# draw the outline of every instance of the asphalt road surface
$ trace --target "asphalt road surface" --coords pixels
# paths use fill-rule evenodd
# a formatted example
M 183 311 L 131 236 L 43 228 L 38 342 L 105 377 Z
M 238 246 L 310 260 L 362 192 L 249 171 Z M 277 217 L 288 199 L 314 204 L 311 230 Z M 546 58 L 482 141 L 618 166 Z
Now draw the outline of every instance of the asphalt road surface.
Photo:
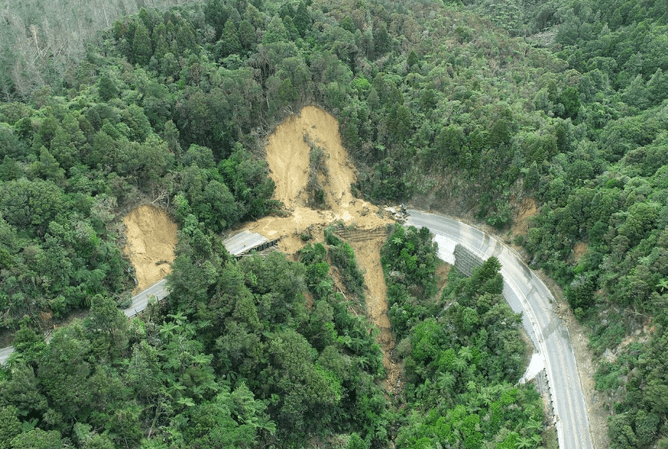
M 225 240 L 224 244 L 229 253 L 236 256 L 268 242 L 269 240 L 259 234 L 245 230 L 240 233 L 232 237 Z
M 11 346 L 1 349 L 0 350 L 0 365 L 4 364 L 4 363 L 12 352 L 13 352 L 14 348 Z
M 406 225 L 429 228 L 439 246 L 439 257 L 448 262 L 454 262 L 453 250 L 456 244 L 461 244 L 482 259 L 494 256 L 498 258 L 502 266 L 501 270 L 504 280 L 504 296 L 515 312 L 523 312 L 523 324 L 530 336 L 539 354 L 543 356 L 553 407 L 559 445 L 560 449 L 593 449 L 586 407 L 569 332 L 552 310 L 553 297 L 541 280 L 508 248 L 500 241 L 478 229 L 444 216 L 409 209 Z
M 586 408 L 569 333 L 554 313 L 552 307 L 553 297 L 539 278 L 511 251 L 499 241 L 478 229 L 444 216 L 410 210 L 406 224 L 430 229 L 439 245 L 439 258 L 454 264 L 453 250 L 456 244 L 461 244 L 483 259 L 493 256 L 497 257 L 502 265 L 501 272 L 504 278 L 504 296 L 515 312 L 523 312 L 523 323 L 539 354 L 543 357 L 551 394 L 560 449 L 593 449 Z M 129 317 L 136 315 L 146 308 L 150 298 L 163 299 L 168 293 L 164 279 L 133 297 L 132 305 L 123 312 Z M 4 363 L 13 351 L 13 347 L 0 349 L 0 364 Z
M 152 297 L 158 301 L 163 299 L 168 294 L 168 290 L 166 288 L 166 279 L 162 279 L 137 295 L 133 297 L 131 306 L 123 311 L 127 317 L 132 317 L 144 310 L 147 306 L 149 301 Z M 0 365 L 4 364 L 14 350 L 12 346 L 0 349 Z
M 144 310 L 147 306 L 150 299 L 153 298 L 158 301 L 162 300 L 168 293 L 166 286 L 166 279 L 162 279 L 137 295 L 132 298 L 132 303 L 130 307 L 124 310 L 125 315 L 128 317 L 132 317 Z
M 124 312 L 127 317 L 132 317 L 138 314 L 146 308 L 150 299 L 154 298 L 159 301 L 169 294 L 166 288 L 166 280 L 162 279 L 137 295 L 132 298 L 132 303 L 129 308 L 125 309 Z M 267 239 L 258 234 L 245 231 L 225 241 L 224 244 L 230 253 L 234 255 L 240 254 L 249 248 L 253 248 L 267 242 Z M 0 365 L 4 364 L 14 350 L 12 346 L 0 349 Z

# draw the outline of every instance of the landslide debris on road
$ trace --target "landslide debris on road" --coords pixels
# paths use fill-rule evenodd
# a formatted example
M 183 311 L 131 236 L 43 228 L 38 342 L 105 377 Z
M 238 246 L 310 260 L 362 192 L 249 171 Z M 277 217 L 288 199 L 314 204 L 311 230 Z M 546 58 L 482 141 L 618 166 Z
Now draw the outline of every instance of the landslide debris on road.
M 124 217 L 123 222 L 126 228 L 125 232 L 127 240 L 124 252 L 134 266 L 137 280 L 137 286 L 132 293 L 136 294 L 162 279 L 171 272 L 170 264 L 175 260 L 175 248 L 177 241 L 177 226 L 165 211 L 151 205 L 141 205 Z
M 271 240 L 282 238 L 278 248 L 291 255 L 304 245 L 298 237 L 309 228 L 323 227 L 339 220 L 348 225 L 354 224 L 359 229 L 374 229 L 394 222 L 389 218 L 379 215 L 379 208 L 365 201 L 354 198 L 351 192 L 351 186 L 356 180 L 354 167 L 349 159 L 347 150 L 342 146 L 337 120 L 327 112 L 314 106 L 306 106 L 297 114 L 289 117 L 275 129 L 269 137 L 266 149 L 266 157 L 276 188 L 273 198 L 283 202 L 291 215 L 284 217 L 269 216 L 248 224 L 246 228 L 262 235 Z M 324 196 L 323 206 L 316 210 L 309 205 L 309 194 L 308 189 L 312 146 L 322 150 L 325 168 L 319 172 L 318 180 Z
M 301 238 L 301 233 L 313 233 L 316 241 L 321 239 L 322 229 L 334 222 L 341 221 L 347 226 L 354 225 L 357 233 L 369 231 L 369 241 L 350 241 L 359 264 L 365 270 L 366 300 L 367 316 L 380 330 L 379 340 L 383 354 L 383 362 L 388 374 L 385 384 L 389 392 L 395 391 L 402 368 L 392 361 L 391 353 L 395 346 L 387 313 L 386 287 L 380 260 L 380 248 L 386 239 L 375 234 L 394 220 L 370 203 L 353 197 L 350 186 L 356 182 L 354 166 L 349 159 L 347 150 L 342 146 L 337 120 L 324 110 L 311 106 L 302 108 L 299 114 L 291 116 L 278 126 L 270 136 L 266 151 L 266 158 L 276 187 L 274 198 L 283 202 L 290 214 L 286 217 L 270 216 L 249 224 L 245 227 L 271 240 L 281 238 L 278 249 L 292 255 L 303 247 L 305 242 Z M 313 193 L 309 189 L 316 179 L 317 188 L 322 190 L 322 200 L 313 205 Z M 319 151 L 318 160 L 323 166 L 313 167 L 313 150 Z

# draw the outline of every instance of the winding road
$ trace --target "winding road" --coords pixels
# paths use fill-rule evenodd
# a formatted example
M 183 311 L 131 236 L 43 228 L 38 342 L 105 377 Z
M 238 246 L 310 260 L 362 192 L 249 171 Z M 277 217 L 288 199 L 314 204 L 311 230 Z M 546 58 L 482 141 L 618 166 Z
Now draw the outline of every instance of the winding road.
M 554 413 L 559 445 L 560 449 L 593 449 L 586 407 L 569 332 L 553 311 L 553 297 L 541 280 L 508 248 L 500 241 L 480 230 L 448 217 L 410 209 L 406 225 L 429 228 L 439 246 L 439 257 L 447 262 L 455 264 L 454 247 L 460 244 L 482 259 L 494 256 L 498 258 L 502 266 L 501 270 L 504 280 L 504 296 L 515 312 L 523 312 L 523 324 L 545 366 Z M 144 310 L 152 297 L 159 301 L 167 295 L 166 280 L 163 279 L 135 296 L 130 307 L 124 310 L 125 316 L 132 317 Z M 4 363 L 13 351 L 11 346 L 0 350 L 0 364 Z
M 429 228 L 439 246 L 439 257 L 448 262 L 454 263 L 453 251 L 456 245 L 460 244 L 479 257 L 485 259 L 494 256 L 498 258 L 502 266 L 501 270 L 504 280 L 503 295 L 515 312 L 523 312 L 523 324 L 534 344 L 539 356 L 542 356 L 548 380 L 560 449 L 593 449 L 586 406 L 569 332 L 553 311 L 553 296 L 540 279 L 522 262 L 518 256 L 501 242 L 480 230 L 448 217 L 409 209 L 406 225 Z
M 166 288 L 166 279 L 162 279 L 145 290 L 141 292 L 132 298 L 132 302 L 129 308 L 122 310 L 127 317 L 133 317 L 142 311 L 147 307 L 149 300 L 153 297 L 157 301 L 161 300 L 168 295 L 168 291 Z M 5 348 L 0 349 L 0 365 L 4 364 L 14 350 L 13 345 Z

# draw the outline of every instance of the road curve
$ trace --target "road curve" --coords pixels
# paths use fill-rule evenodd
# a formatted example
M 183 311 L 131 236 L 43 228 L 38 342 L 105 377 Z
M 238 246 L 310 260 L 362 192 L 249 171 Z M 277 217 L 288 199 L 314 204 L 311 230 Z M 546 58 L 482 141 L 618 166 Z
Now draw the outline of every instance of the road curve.
M 147 306 L 149 301 L 152 297 L 159 301 L 168 295 L 168 291 L 166 287 L 166 279 L 162 279 L 137 295 L 132 298 L 132 305 L 123 311 L 127 317 L 132 317 L 144 310 Z
M 523 325 L 531 337 L 537 350 L 543 356 L 551 395 L 559 446 L 562 449 L 594 449 L 589 428 L 586 404 L 582 390 L 574 353 L 568 330 L 554 313 L 552 304 L 553 296 L 539 278 L 522 262 L 518 256 L 501 242 L 483 231 L 448 217 L 409 209 L 406 225 L 429 228 L 435 236 L 434 240 L 439 244 L 439 257 L 449 262 L 455 259 L 450 249 L 459 243 L 482 259 L 494 256 L 498 258 L 502 266 L 501 270 L 504 280 L 504 296 L 515 312 L 523 312 Z

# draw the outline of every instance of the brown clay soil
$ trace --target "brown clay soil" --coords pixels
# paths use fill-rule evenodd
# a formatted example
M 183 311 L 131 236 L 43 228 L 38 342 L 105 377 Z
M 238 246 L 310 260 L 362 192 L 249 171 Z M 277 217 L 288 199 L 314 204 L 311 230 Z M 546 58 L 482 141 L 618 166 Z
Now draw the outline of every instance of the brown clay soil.
M 309 228 L 323 227 L 337 221 L 363 229 L 377 228 L 393 221 L 388 218 L 384 218 L 377 207 L 365 201 L 353 198 L 350 187 L 356 180 L 355 170 L 348 157 L 347 150 L 342 146 L 337 120 L 327 112 L 312 106 L 306 106 L 298 114 L 291 116 L 278 126 L 270 136 L 266 151 L 266 159 L 276 186 L 274 198 L 283 202 L 289 213 L 287 217 L 270 216 L 246 225 L 246 229 L 259 233 L 269 239 L 282 239 L 278 248 L 290 254 L 300 249 L 303 245 L 300 235 Z M 325 210 L 315 210 L 306 206 L 307 200 L 306 188 L 309 174 L 310 147 L 304 140 L 305 135 L 325 152 L 327 173 L 326 181 L 323 186 L 325 201 L 329 208 Z
M 305 135 L 311 142 L 325 150 L 327 178 L 323 189 L 325 193 L 325 203 L 337 210 L 337 205 L 346 207 L 353 199 L 350 189 L 351 184 L 355 182 L 354 167 L 349 159 L 347 150 L 343 147 L 340 139 L 338 121 L 326 111 L 313 106 L 306 106 L 296 115 L 292 115 L 279 125 L 269 137 L 269 141 L 266 151 L 266 158 L 272 172 L 271 176 L 276 184 L 275 198 L 283 202 L 289 210 L 305 204 L 304 194 L 308 179 L 311 146 L 305 141 Z
M 442 292 L 446 285 L 449 273 L 453 266 L 443 261 L 439 260 L 437 263 L 437 265 L 435 273 L 437 281 L 437 286 L 438 290 L 437 297 L 439 299 L 442 294 Z
M 270 216 L 246 225 L 246 229 L 256 232 L 269 239 L 281 239 L 278 245 L 279 249 L 288 254 L 294 254 L 306 244 L 301 237 L 302 233 L 310 233 L 316 241 L 322 238 L 322 229 L 333 222 L 342 222 L 347 226 L 354 225 L 356 229 L 368 230 L 377 229 L 394 222 L 374 205 L 353 197 L 350 186 L 356 182 L 355 170 L 340 139 L 338 122 L 332 115 L 316 107 L 308 106 L 280 124 L 269 137 L 266 149 L 266 159 L 276 186 L 274 198 L 284 203 L 290 215 L 284 217 Z M 365 270 L 366 296 L 366 305 L 369 318 L 380 330 L 379 340 L 384 356 L 384 364 L 389 374 L 385 385 L 393 392 L 402 368 L 392 362 L 391 353 L 395 344 L 391 332 L 387 313 L 386 288 L 380 260 L 380 248 L 384 242 L 380 237 L 375 240 L 352 244 L 359 264 Z M 325 196 L 326 211 L 308 208 L 306 188 L 308 180 L 311 147 L 305 140 L 305 136 L 324 151 L 326 158 L 326 178 L 321 180 Z
M 582 256 L 586 253 L 587 249 L 587 248 L 586 244 L 582 242 L 579 242 L 574 246 L 573 251 L 573 262 L 577 264 Z
M 138 283 L 133 293 L 138 293 L 163 278 L 172 271 L 170 265 L 175 259 L 175 248 L 177 240 L 177 226 L 165 211 L 151 205 L 141 205 L 124 217 L 123 222 L 126 228 L 126 234 L 127 241 L 124 251 L 134 266 Z
M 376 238 L 371 240 L 356 242 L 351 242 L 359 266 L 364 271 L 366 303 L 368 316 L 380 331 L 378 338 L 383 354 L 383 364 L 388 374 L 384 382 L 385 390 L 389 393 L 397 393 L 399 389 L 399 382 L 403 367 L 393 360 L 392 353 L 396 345 L 391 329 L 388 313 L 388 309 L 386 296 L 387 292 L 383 271 L 380 261 L 380 250 L 385 242 L 385 238 Z
M 525 198 L 519 205 L 519 207 L 515 214 L 513 221 L 512 234 L 526 236 L 530 222 L 530 219 L 534 216 L 538 214 L 539 210 L 536 201 L 532 198 Z

